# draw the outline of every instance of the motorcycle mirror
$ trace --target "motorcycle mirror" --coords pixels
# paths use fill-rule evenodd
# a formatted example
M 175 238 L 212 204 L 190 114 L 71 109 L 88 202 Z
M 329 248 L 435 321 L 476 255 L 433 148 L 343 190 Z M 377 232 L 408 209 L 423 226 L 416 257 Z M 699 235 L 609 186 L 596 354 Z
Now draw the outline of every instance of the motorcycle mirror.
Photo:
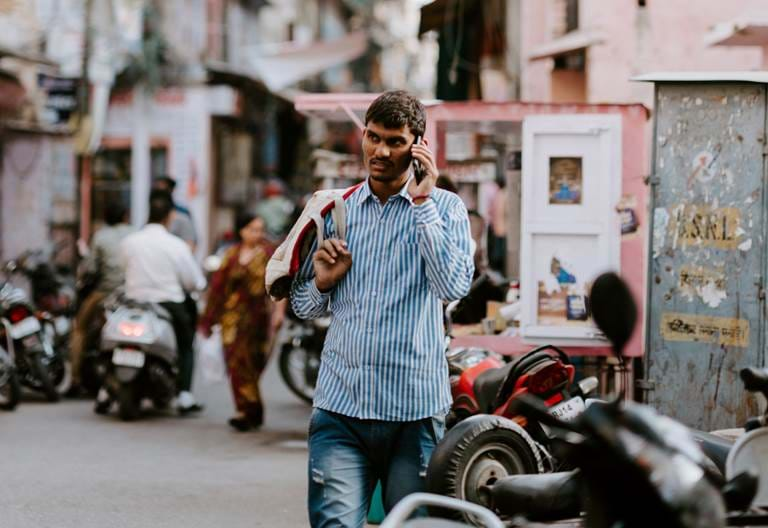
M 617 356 L 621 356 L 621 352 L 633 333 L 637 318 L 637 307 L 626 283 L 615 273 L 610 272 L 601 275 L 595 280 L 590 293 L 590 305 L 593 319 L 598 327 L 610 341 Z

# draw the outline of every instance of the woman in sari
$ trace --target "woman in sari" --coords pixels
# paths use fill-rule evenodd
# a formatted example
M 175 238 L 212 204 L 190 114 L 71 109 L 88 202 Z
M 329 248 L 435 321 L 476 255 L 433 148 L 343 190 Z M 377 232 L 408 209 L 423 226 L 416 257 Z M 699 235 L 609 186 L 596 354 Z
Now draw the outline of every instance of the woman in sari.
M 264 418 L 264 410 L 258 382 L 268 362 L 270 341 L 282 322 L 285 311 L 285 302 L 273 304 L 265 291 L 265 270 L 273 249 L 265 240 L 265 223 L 260 217 L 247 214 L 238 217 L 236 224 L 237 243 L 226 251 L 221 266 L 212 279 L 206 307 L 200 325 L 203 335 L 210 336 L 212 326 L 221 324 L 222 344 L 237 413 L 229 421 L 230 426 L 241 432 L 261 426 Z

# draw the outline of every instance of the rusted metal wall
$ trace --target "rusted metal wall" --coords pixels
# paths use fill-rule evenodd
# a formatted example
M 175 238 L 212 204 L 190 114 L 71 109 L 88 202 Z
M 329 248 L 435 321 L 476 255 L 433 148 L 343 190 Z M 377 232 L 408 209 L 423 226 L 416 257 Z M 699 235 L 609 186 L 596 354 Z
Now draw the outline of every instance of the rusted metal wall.
M 653 187 L 647 377 L 650 382 L 649 402 L 663 412 L 689 425 L 706 430 L 739 426 L 758 409 L 755 399 L 746 395 L 737 373 L 745 366 L 763 366 L 763 270 L 765 265 L 764 224 L 765 201 L 764 184 L 766 121 L 766 86 L 759 84 L 671 83 L 657 85 Z

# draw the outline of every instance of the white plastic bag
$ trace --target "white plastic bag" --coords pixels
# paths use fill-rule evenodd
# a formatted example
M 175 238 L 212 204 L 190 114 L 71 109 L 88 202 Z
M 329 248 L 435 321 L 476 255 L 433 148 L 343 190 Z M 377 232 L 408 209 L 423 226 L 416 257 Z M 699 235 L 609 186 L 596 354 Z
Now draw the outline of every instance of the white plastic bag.
M 220 327 L 216 325 L 213 329 L 211 336 L 207 338 L 202 335 L 198 336 L 198 352 L 200 372 L 202 377 L 202 381 L 206 384 L 212 384 L 221 382 L 227 380 L 226 364 L 223 356 L 223 352 Z

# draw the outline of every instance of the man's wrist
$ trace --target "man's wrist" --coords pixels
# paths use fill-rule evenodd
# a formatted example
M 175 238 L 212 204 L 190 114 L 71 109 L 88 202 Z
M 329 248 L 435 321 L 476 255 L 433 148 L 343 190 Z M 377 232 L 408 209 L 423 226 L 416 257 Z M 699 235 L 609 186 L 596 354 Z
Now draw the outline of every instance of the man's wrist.
M 417 206 L 421 205 L 431 198 L 431 194 L 420 194 L 422 195 L 413 196 L 411 199 L 412 203 Z
M 333 284 L 326 284 L 321 282 L 316 279 L 314 281 L 316 289 L 318 290 L 318 293 L 322 294 L 326 294 L 330 292 L 330 290 L 332 290 L 334 286 Z

